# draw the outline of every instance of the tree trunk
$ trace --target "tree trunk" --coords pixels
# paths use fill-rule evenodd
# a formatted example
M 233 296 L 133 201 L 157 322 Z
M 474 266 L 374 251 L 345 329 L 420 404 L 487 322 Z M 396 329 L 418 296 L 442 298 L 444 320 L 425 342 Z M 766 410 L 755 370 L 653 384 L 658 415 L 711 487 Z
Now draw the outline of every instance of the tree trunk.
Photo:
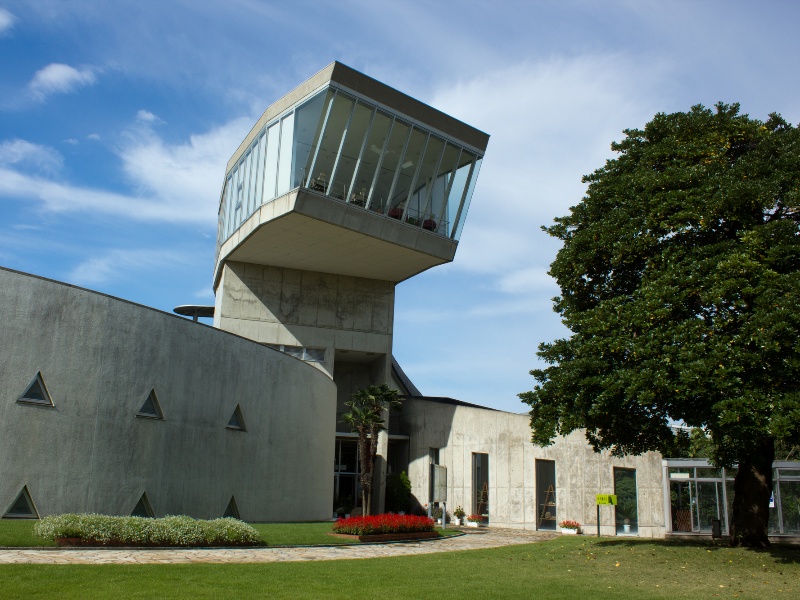
M 358 446 L 359 456 L 361 463 L 361 469 L 360 478 L 362 489 L 362 515 L 370 515 L 368 502 L 371 497 L 371 487 L 372 471 L 369 464 L 369 441 L 367 437 L 367 431 L 365 427 L 359 427 L 359 441 Z
M 769 517 L 769 501 L 773 490 L 772 465 L 775 456 L 774 439 L 765 439 L 753 443 L 753 452 L 739 461 L 737 473 L 734 482 L 734 495 L 732 521 L 730 529 L 731 545 L 736 546 L 740 544 L 744 546 L 765 548 L 770 546 L 767 533 Z

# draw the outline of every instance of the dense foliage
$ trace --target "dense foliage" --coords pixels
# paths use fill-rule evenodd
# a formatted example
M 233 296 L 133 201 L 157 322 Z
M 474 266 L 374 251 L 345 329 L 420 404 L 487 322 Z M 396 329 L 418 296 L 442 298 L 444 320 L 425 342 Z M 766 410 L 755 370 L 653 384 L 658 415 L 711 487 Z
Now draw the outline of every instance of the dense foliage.
M 44 539 L 73 538 L 83 542 L 112 546 L 230 546 L 253 545 L 262 543 L 258 532 L 244 522 L 231 518 L 223 518 L 212 520 L 198 520 L 185 516 L 169 516 L 162 518 L 124 517 L 93 514 L 63 514 L 45 517 L 35 525 L 35 533 Z
M 405 470 L 398 473 L 391 473 L 386 475 L 385 507 L 387 511 L 398 512 L 406 512 L 410 510 L 411 500 L 411 482 Z
M 554 307 L 572 333 L 569 338 L 541 344 L 538 355 L 551 366 L 531 372 L 538 384 L 520 397 L 531 406 L 533 441 L 546 446 L 557 435 L 585 427 L 588 442 L 597 450 L 608 449 L 618 455 L 670 449 L 676 441 L 669 425 L 676 419 L 710 434 L 710 458 L 719 464 L 740 466 L 735 487 L 733 542 L 765 545 L 766 521 L 775 443 L 796 444 L 800 438 L 800 345 L 796 342 L 800 333 L 800 132 L 775 114 L 765 123 L 740 114 L 738 105 L 717 104 L 715 112 L 698 105 L 686 113 L 659 114 L 641 130 L 626 130 L 624 140 L 611 146 L 619 156 L 584 179 L 589 185 L 585 199 L 545 231 L 564 243 L 549 271 L 562 289 Z
M 333 525 L 334 533 L 357 535 L 367 535 L 418 532 L 428 532 L 434 530 L 434 521 L 428 517 L 408 515 L 390 514 L 353 517 L 337 520 Z

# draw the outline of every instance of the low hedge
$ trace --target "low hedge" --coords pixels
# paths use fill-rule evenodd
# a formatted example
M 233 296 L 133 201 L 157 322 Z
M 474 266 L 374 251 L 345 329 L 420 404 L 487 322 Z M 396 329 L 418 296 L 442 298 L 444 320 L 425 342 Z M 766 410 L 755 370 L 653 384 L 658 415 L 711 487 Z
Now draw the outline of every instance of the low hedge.
M 163 518 L 121 517 L 96 514 L 64 514 L 45 517 L 35 525 L 34 531 L 39 537 L 55 541 L 60 538 L 77 539 L 83 544 L 114 546 L 228 546 L 257 545 L 263 543 L 257 531 L 246 523 L 232 518 L 221 518 L 213 520 L 197 520 L 187 516 L 167 516 Z
M 434 531 L 434 521 L 427 517 L 421 516 L 390 514 L 381 514 L 379 515 L 363 516 L 337 520 L 333 525 L 333 533 L 356 535 L 368 535 Z

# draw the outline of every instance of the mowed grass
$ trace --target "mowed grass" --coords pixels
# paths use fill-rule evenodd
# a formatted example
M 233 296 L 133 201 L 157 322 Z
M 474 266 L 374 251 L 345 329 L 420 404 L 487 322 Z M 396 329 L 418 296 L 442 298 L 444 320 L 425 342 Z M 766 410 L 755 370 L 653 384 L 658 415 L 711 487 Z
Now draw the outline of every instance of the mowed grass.
M 55 546 L 55 543 L 38 537 L 33 532 L 33 528 L 37 520 L 27 519 L 4 519 L 0 521 L 0 547 L 8 546 L 17 547 L 24 547 Z
M 258 531 L 264 543 L 271 546 L 312 545 L 342 545 L 358 543 L 353 541 L 328 535 L 332 529 L 332 522 L 311 522 L 307 523 L 250 523 Z M 0 546 L 21 547 L 54 546 L 55 543 L 37 537 L 33 532 L 34 524 L 38 521 L 29 519 L 13 520 L 5 519 L 0 521 Z M 443 535 L 452 535 L 457 532 L 452 529 L 445 530 L 437 529 Z
M 540 600 L 575 598 L 580 600 L 662 598 L 680 599 L 717 598 L 800 598 L 800 549 L 783 547 L 760 551 L 663 541 L 626 540 L 569 536 L 540 543 L 494 549 L 377 559 L 259 564 L 49 566 L 27 565 L 0 566 L 3 598 L 90 598 L 266 598 L 533 598 Z

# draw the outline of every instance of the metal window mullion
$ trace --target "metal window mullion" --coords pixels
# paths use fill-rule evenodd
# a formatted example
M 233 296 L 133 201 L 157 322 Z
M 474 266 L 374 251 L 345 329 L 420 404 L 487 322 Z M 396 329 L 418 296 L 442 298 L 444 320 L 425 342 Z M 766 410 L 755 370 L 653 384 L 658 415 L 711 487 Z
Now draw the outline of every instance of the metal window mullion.
M 449 237 L 453 239 L 455 235 L 461 216 L 464 206 L 465 199 L 468 193 L 477 160 L 477 155 L 474 155 L 471 163 L 470 168 L 461 197 L 458 210 L 453 224 L 451 233 Z
M 409 192 L 407 196 L 402 218 L 401 219 L 404 223 L 406 220 L 408 211 L 414 192 L 425 155 L 430 138 L 430 133 L 428 133 L 420 153 L 415 172 L 409 187 Z
M 459 152 L 457 156 L 450 174 L 449 180 L 446 186 L 442 204 L 442 207 L 437 220 L 437 224 L 441 222 L 444 217 L 444 214 L 446 210 L 450 193 L 453 185 L 460 160 L 463 153 L 463 148 L 459 148 Z
M 446 141 L 443 140 L 442 150 L 437 160 L 432 176 L 431 183 L 428 187 L 428 192 L 422 209 L 421 218 L 426 213 L 432 197 L 434 185 L 435 182 L 441 165 L 447 145 Z
M 377 163 L 375 173 L 370 188 L 368 197 L 365 206 L 366 210 L 370 208 L 371 202 L 375 187 L 382 165 L 392 132 L 396 121 L 395 117 L 390 115 L 391 119 L 384 143 Z
M 325 191 L 326 194 L 330 192 L 333 184 L 345 141 L 349 132 L 350 125 L 358 103 L 353 99 L 353 106 L 349 115 L 340 141 L 339 146 L 327 187 Z
M 392 183 L 387 196 L 387 205 L 384 210 L 384 214 L 388 214 L 389 206 L 391 206 L 393 193 L 400 173 L 410 139 L 414 130 L 414 126 L 410 125 L 408 134 L 398 159 L 396 171 L 392 181 Z
M 318 155 L 327 126 L 333 104 L 338 92 L 334 90 L 329 102 L 325 115 L 317 144 L 311 164 L 307 175 L 305 187 L 308 188 L 310 183 Z M 277 183 L 277 176 L 276 181 Z
M 358 155 L 350 184 L 350 190 L 353 190 L 355 185 L 364 151 L 365 151 L 367 142 L 369 138 L 376 114 L 377 114 L 377 109 L 373 108 L 372 114 Z M 350 200 L 350 197 L 345 199 L 349 204 Z M 352 196 L 351 192 L 350 196 Z

